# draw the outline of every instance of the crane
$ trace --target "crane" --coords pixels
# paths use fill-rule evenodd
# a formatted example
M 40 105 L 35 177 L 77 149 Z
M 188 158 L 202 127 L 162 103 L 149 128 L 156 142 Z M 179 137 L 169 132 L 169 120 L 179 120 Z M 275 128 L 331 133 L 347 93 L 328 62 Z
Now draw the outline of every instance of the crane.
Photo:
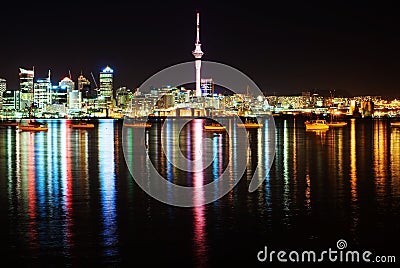
M 98 86 L 96 81 L 92 72 L 91 71 L 91 75 L 95 84 L 95 85 L 98 90 Z

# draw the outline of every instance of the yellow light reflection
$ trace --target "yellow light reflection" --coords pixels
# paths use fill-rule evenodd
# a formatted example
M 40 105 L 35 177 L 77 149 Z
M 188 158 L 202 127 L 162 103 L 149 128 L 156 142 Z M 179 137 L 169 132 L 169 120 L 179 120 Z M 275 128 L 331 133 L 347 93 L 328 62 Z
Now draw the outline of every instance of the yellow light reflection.
M 391 169 L 391 173 L 392 181 L 391 179 L 392 187 L 390 187 L 390 188 L 392 192 L 392 196 L 400 196 L 400 129 L 398 128 L 394 128 L 391 130 L 390 145 L 390 157 Z
M 356 162 L 357 158 L 356 145 L 356 123 L 355 119 L 351 119 L 350 134 L 350 186 L 351 202 L 351 206 L 353 210 L 352 215 L 353 213 L 353 229 L 356 229 L 358 224 L 357 202 L 358 201 L 357 182 L 357 169 Z
M 374 146 L 373 151 L 373 166 L 375 181 L 376 189 L 379 194 L 384 196 L 385 186 L 385 182 L 388 175 L 386 166 L 387 164 L 387 147 L 388 149 L 387 140 L 387 128 L 384 124 L 384 122 L 380 120 L 376 120 L 374 124 L 373 141 Z
M 292 143 L 293 167 L 292 166 L 293 173 L 293 182 L 295 186 L 294 188 L 293 195 L 293 196 L 297 196 L 297 188 L 298 190 L 297 183 L 297 133 L 296 122 L 296 118 L 294 118 L 292 139 Z M 295 203 L 295 200 L 294 201 Z

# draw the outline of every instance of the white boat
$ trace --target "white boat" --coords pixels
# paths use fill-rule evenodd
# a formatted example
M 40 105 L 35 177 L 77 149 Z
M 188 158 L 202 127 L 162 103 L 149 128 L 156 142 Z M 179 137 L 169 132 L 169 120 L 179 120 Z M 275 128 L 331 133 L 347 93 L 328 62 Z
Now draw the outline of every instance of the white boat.
M 305 122 L 306 130 L 327 130 L 329 129 L 329 125 L 327 124 L 326 120 L 310 120 Z

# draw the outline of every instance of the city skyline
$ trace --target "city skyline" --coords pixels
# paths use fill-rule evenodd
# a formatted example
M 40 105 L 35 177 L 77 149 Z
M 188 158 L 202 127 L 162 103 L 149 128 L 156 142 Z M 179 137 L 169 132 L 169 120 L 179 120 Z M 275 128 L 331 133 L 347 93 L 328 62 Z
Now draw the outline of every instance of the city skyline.
M 3 41 L 0 45 L 0 54 L 2 61 L 0 68 L 0 77 L 7 80 L 8 88 L 18 89 L 18 68 L 30 68 L 34 66 L 38 77 L 45 77 L 50 68 L 54 80 L 61 80 L 70 70 L 75 80 L 81 72 L 90 79 L 90 72 L 97 73 L 108 64 L 115 70 L 115 88 L 125 86 L 129 88 L 139 87 L 148 77 L 166 67 L 182 62 L 193 61 L 192 51 L 195 32 L 196 11 L 201 12 L 201 39 L 205 49 L 204 61 L 214 61 L 230 65 L 242 71 L 254 80 L 266 95 L 278 95 L 293 94 L 310 89 L 337 90 L 351 96 L 360 95 L 380 95 L 391 98 L 398 97 L 399 81 L 396 67 L 399 58 L 395 10 L 384 1 L 378 4 L 355 1 L 328 3 L 310 2 L 306 4 L 300 3 L 267 3 L 265 8 L 249 1 L 243 5 L 222 2 L 195 1 L 183 4 L 146 2 L 134 5 L 114 3 L 106 8 L 89 1 L 76 6 L 71 4 L 68 8 L 58 4 L 38 6 L 33 3 L 24 3 L 24 9 L 20 10 L 14 6 L 6 7 L 1 20 L 4 30 Z

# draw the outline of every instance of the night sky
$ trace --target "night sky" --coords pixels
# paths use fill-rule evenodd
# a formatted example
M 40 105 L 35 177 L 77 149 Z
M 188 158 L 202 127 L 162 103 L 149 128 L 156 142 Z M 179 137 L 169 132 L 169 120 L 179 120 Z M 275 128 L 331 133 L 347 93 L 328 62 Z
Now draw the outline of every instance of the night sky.
M 172 65 L 193 60 L 191 52 L 194 48 L 196 11 L 201 12 L 201 40 L 204 60 L 227 64 L 245 73 L 267 94 L 294 94 L 311 89 L 334 90 L 339 94 L 353 95 L 370 94 L 386 97 L 400 97 L 400 16 L 392 1 L 232 1 L 186 1 L 182 2 L 164 1 L 110 1 L 106 4 L 99 1 L 74 1 L 32 2 L 15 1 L 1 7 L 0 24 L 1 29 L 0 54 L 0 77 L 7 79 L 9 89 L 18 88 L 18 67 L 35 68 L 36 77 L 46 77 L 49 68 L 52 73 L 52 83 L 58 83 L 70 70 L 74 79 L 82 72 L 89 79 L 92 71 L 97 80 L 99 71 L 107 65 L 115 69 L 115 87 L 124 86 L 136 88 L 154 73 Z

